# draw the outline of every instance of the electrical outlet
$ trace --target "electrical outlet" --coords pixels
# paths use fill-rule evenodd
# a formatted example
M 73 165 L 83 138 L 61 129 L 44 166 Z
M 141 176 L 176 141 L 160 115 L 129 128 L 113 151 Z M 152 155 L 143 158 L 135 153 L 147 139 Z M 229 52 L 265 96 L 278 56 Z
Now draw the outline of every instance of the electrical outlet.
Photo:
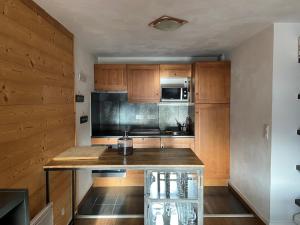
M 78 80 L 84 82 L 86 82 L 87 78 L 85 77 L 87 76 L 82 73 L 79 73 L 78 76 Z
M 136 120 L 143 120 L 144 119 L 144 115 L 136 115 Z
M 156 116 L 154 115 L 148 115 L 147 118 L 149 120 L 155 120 L 156 118 Z
M 87 123 L 88 121 L 88 116 L 86 115 L 82 116 L 80 118 L 80 124 Z

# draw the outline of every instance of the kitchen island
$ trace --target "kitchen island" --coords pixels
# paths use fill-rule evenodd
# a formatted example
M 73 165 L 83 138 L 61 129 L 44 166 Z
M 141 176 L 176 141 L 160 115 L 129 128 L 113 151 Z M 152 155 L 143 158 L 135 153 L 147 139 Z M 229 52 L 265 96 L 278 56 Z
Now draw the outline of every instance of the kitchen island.
M 50 202 L 49 189 L 49 171 L 68 170 L 72 171 L 72 217 L 71 224 L 75 223 L 75 200 L 76 192 L 75 188 L 76 176 L 76 170 L 84 169 L 93 170 L 111 170 L 115 169 L 136 170 L 143 170 L 145 175 L 144 188 L 144 224 L 150 225 L 155 224 L 194 224 L 203 225 L 203 174 L 204 166 L 200 159 L 195 155 L 191 149 L 174 149 L 147 148 L 143 149 L 135 149 L 134 154 L 130 156 L 122 156 L 114 149 L 108 149 L 104 151 L 98 159 L 88 160 L 82 160 L 50 161 L 44 168 L 46 175 L 46 199 L 48 204 Z

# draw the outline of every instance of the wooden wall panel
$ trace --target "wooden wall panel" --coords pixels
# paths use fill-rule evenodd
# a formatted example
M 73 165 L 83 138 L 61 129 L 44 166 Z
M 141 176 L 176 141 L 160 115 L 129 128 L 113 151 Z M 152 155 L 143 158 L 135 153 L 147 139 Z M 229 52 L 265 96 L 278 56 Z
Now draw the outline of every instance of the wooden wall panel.
M 73 35 L 33 2 L 29 0 L 1 0 L 0 5 L 0 188 L 28 188 L 29 192 L 30 216 L 34 217 L 45 205 L 45 179 L 42 167 L 54 156 L 69 147 L 74 146 L 75 138 L 74 85 L 73 58 Z M 70 194 L 71 177 L 69 172 L 56 172 L 50 175 L 50 183 L 51 199 L 54 203 L 54 221 L 56 225 L 67 225 L 71 213 Z M 63 207 L 65 212 L 61 214 Z

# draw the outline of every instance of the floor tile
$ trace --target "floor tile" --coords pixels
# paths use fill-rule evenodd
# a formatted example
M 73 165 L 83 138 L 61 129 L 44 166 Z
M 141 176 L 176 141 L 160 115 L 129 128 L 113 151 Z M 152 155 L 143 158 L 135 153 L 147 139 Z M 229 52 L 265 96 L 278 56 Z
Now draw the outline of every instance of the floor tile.
M 128 215 L 132 214 L 139 215 L 143 215 L 144 213 L 144 207 L 143 202 L 141 202 L 137 204 L 131 204 L 127 202 L 126 204 L 119 205 L 115 205 L 115 207 L 113 211 L 113 215 Z
M 94 206 L 91 211 L 92 215 L 112 215 L 114 207 L 114 205 L 108 205 L 102 204 L 104 205 L 94 205 Z
M 107 204 L 116 205 L 115 209 L 113 213 L 116 214 L 142 214 L 144 207 L 144 187 L 102 187 L 100 188 L 93 188 L 87 195 L 84 200 L 80 205 L 79 210 L 79 214 L 88 215 L 86 214 L 97 212 L 99 216 L 103 211 L 107 212 L 106 208 L 99 211 L 99 207 L 103 204 Z M 250 213 L 243 205 L 233 194 L 228 187 L 205 187 L 204 196 L 204 210 L 205 214 L 248 214 Z M 91 210 L 95 205 L 95 209 Z

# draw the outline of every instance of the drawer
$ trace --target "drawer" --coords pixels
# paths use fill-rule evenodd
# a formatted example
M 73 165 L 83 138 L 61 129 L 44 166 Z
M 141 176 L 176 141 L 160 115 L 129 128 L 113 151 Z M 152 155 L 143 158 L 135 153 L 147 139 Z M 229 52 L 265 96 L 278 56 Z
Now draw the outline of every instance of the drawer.
M 160 143 L 160 138 L 133 138 L 133 147 L 136 148 L 160 148 L 161 142 Z
M 118 138 L 92 138 L 92 145 L 117 145 L 118 141 Z
M 161 148 L 189 148 L 193 150 L 194 150 L 194 138 L 161 138 Z

